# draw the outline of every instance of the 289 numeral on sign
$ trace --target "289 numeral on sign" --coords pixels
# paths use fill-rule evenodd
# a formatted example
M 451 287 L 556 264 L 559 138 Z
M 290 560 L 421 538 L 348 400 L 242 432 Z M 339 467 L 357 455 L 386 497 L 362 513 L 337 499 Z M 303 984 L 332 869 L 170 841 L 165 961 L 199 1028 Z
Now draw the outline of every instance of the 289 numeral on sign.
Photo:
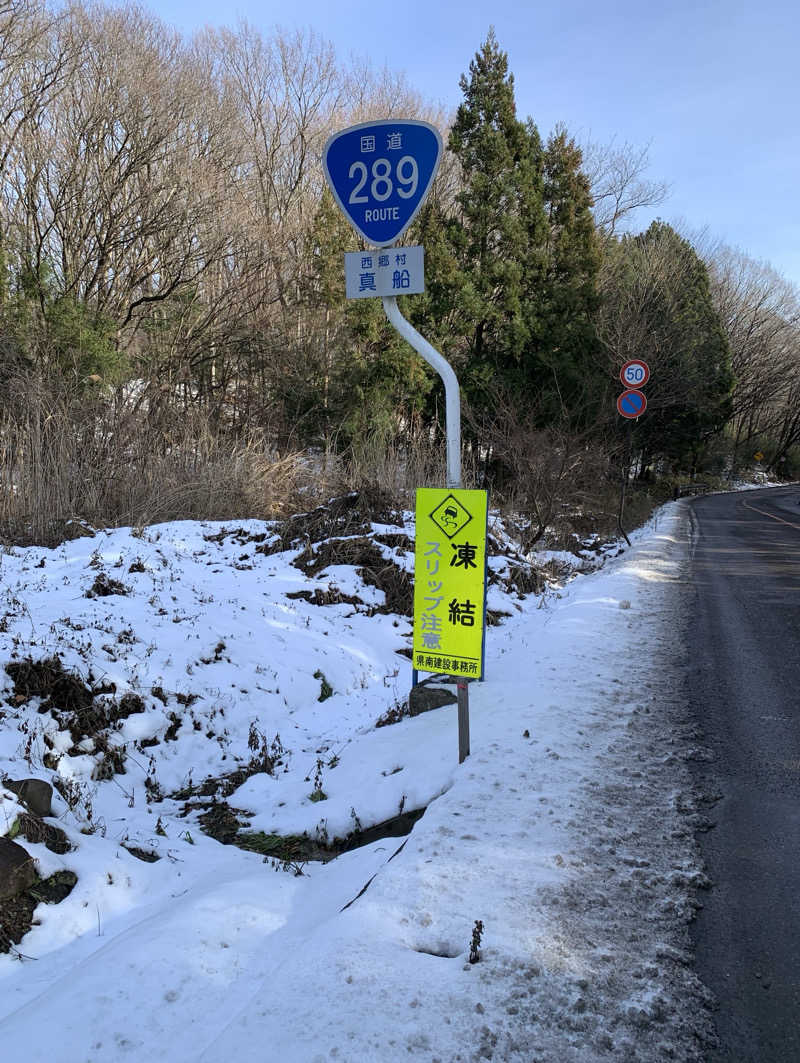
M 367 245 L 381 248 L 395 245 L 414 219 L 433 181 L 443 147 L 440 132 L 433 126 L 423 121 L 388 119 L 354 125 L 331 136 L 325 146 L 322 160 L 326 178 L 334 198 L 351 224 Z
M 390 198 L 394 191 L 395 186 L 391 178 L 392 169 L 391 162 L 385 158 L 378 158 L 373 163 L 371 169 L 372 180 L 369 186 L 369 191 L 374 201 L 383 202 Z M 404 199 L 409 199 L 416 193 L 419 179 L 419 172 L 416 160 L 411 155 L 405 155 L 398 160 L 395 172 L 398 195 Z M 357 183 L 350 193 L 349 204 L 365 204 L 370 202 L 369 196 L 361 194 L 368 182 L 370 174 L 365 163 L 359 160 L 353 163 L 349 170 L 349 179 L 358 178 Z

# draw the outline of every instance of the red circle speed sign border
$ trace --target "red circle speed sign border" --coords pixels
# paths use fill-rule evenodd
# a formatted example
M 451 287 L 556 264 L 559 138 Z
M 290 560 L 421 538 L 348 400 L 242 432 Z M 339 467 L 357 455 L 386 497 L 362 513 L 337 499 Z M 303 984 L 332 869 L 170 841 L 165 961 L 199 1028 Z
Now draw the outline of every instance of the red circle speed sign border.
M 619 395 L 617 402 L 617 409 L 621 416 L 629 419 L 633 419 L 637 418 L 643 414 L 647 407 L 647 399 L 643 392 L 636 389 L 628 389 Z M 625 399 L 632 396 L 635 396 L 634 402 L 641 402 L 641 407 L 636 412 L 623 410 L 623 403 Z
M 620 371 L 620 381 L 630 389 L 634 384 L 636 389 L 640 388 L 646 384 L 649 380 L 650 372 L 648 364 L 640 359 L 632 359 L 625 362 Z M 644 378 L 640 381 L 636 382 L 628 381 L 625 377 L 626 370 L 633 366 L 641 366 L 644 371 Z

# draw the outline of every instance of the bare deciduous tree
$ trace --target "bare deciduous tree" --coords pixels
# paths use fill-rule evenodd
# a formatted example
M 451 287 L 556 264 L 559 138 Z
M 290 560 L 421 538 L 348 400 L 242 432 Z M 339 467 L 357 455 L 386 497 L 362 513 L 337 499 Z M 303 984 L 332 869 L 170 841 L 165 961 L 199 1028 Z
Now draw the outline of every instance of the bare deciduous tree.
M 23 141 L 65 86 L 77 60 L 75 49 L 56 39 L 54 28 L 66 16 L 51 14 L 42 0 L 6 0 L 0 4 L 0 307 L 5 299 L 5 265 L 17 249 L 29 245 L 35 227 L 29 213 L 36 208 L 35 197 L 20 196 L 18 183 L 8 178 L 32 170 Z M 11 235 L 11 229 L 17 229 L 15 240 Z
M 529 550 L 542 539 L 553 524 L 559 522 L 568 501 L 575 508 L 590 499 L 596 504 L 609 471 L 609 457 L 596 425 L 582 433 L 570 429 L 565 418 L 564 423 L 542 428 L 540 411 L 530 397 L 515 395 L 500 388 L 492 391 L 491 415 L 478 418 L 468 410 L 468 419 L 479 438 L 489 465 L 497 465 L 504 482 L 494 485 L 513 511 L 527 521 L 519 530 L 523 549 Z
M 708 266 L 713 298 L 729 343 L 736 384 L 733 396 L 732 427 L 734 442 L 734 466 L 741 450 L 755 437 L 764 434 L 777 436 L 779 450 L 785 453 L 797 440 L 795 418 L 800 381 L 800 294 L 795 286 L 769 266 L 723 244 L 709 244 L 707 240 L 703 252 Z
M 646 173 L 649 163 L 649 147 L 636 147 L 626 142 L 618 145 L 613 141 L 605 146 L 591 141 L 583 146 L 583 169 L 589 179 L 594 206 L 595 221 L 599 229 L 607 235 L 613 235 L 622 224 L 629 220 L 629 216 L 639 208 L 655 206 L 666 200 L 669 191 L 667 183 L 647 177 Z

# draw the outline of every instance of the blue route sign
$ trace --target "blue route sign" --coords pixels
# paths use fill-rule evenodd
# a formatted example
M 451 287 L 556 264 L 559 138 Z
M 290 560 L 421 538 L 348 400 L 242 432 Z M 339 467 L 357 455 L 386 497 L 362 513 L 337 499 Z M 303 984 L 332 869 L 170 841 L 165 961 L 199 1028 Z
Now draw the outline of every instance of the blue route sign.
M 354 228 L 371 246 L 384 247 L 392 245 L 409 226 L 420 208 L 436 173 L 442 149 L 442 140 L 439 131 L 429 123 L 413 120 L 385 120 L 356 125 L 335 134 L 327 141 L 323 157 L 325 174 L 336 201 Z
M 635 389 L 630 389 L 623 392 L 617 399 L 617 408 L 619 413 L 624 417 L 630 419 L 638 418 L 645 410 L 647 406 L 647 399 L 643 392 Z

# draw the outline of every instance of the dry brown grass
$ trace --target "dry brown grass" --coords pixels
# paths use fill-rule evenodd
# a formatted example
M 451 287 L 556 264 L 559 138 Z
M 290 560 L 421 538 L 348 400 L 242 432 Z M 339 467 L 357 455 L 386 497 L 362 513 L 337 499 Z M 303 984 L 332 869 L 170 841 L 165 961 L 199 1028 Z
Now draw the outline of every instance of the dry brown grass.
M 444 487 L 447 482 L 446 453 L 443 438 L 421 429 L 417 431 L 409 430 L 393 438 L 379 432 L 370 434 L 347 454 L 342 467 L 346 485 L 352 490 L 360 490 L 367 484 L 376 485 L 413 508 L 413 496 L 417 487 Z M 474 455 L 466 448 L 462 449 L 461 487 L 472 488 L 479 486 L 480 473 Z
M 360 534 L 367 519 L 394 522 L 393 507 L 413 508 L 415 487 L 446 484 L 445 449 L 442 437 L 408 428 L 394 439 L 376 432 L 341 458 L 332 453 L 275 452 L 265 429 L 235 436 L 221 431 L 202 410 L 177 408 L 175 402 L 156 408 L 143 400 L 72 391 L 63 379 L 24 377 L 4 382 L 0 422 L 0 539 L 12 543 L 52 545 L 89 527 L 135 526 L 180 519 L 229 520 L 279 520 L 287 535 L 311 533 L 305 525 L 319 513 L 333 535 Z M 487 437 L 491 453 L 503 460 L 511 477 L 491 502 L 522 518 L 530 543 L 556 528 L 567 544 L 575 533 L 615 534 L 618 486 L 609 476 L 609 461 L 602 449 L 578 437 L 539 431 L 506 409 Z M 629 489 L 625 525 L 634 528 L 661 499 L 638 485 Z M 481 485 L 480 448 L 464 449 L 462 476 L 464 487 Z M 340 514 L 326 503 L 354 491 L 353 513 Z
M 53 544 L 82 522 L 93 527 L 126 525 L 141 526 L 174 519 L 276 519 L 315 504 L 341 488 L 336 463 L 314 463 L 302 453 L 275 454 L 262 433 L 252 432 L 244 438 L 231 438 L 213 430 L 204 414 L 190 412 L 165 424 L 122 403 L 76 395 L 59 382 L 41 381 L 37 385 L 26 379 L 11 384 L 0 418 L 0 533 L 9 542 Z

